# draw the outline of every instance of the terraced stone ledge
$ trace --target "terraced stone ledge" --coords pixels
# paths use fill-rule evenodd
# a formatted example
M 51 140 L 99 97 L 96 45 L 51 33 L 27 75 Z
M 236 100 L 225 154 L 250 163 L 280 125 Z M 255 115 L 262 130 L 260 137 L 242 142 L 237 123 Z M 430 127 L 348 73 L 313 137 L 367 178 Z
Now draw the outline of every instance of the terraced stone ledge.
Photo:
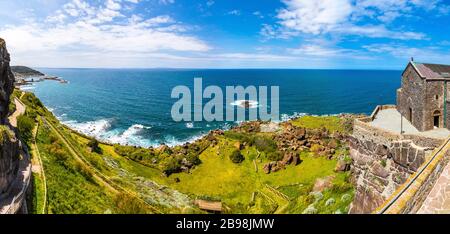
M 436 182 L 439 178 L 443 170 L 449 162 L 450 156 L 450 139 L 449 137 L 442 146 L 435 149 L 431 155 L 431 158 L 406 180 L 407 181 L 393 193 L 390 198 L 385 201 L 374 213 L 383 214 L 402 214 L 415 213 L 419 210 Z

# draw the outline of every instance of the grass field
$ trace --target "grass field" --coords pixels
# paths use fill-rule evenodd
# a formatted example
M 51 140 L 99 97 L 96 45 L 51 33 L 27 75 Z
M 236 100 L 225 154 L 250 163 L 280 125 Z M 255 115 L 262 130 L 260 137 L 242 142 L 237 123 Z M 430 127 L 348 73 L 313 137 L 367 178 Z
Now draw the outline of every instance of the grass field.
M 336 116 L 304 116 L 297 119 L 291 121 L 294 126 L 302 127 L 312 129 L 316 129 L 325 128 L 329 130 L 331 132 L 339 132 L 343 133 L 348 132 L 348 127 L 344 121 L 340 118 Z
M 290 165 L 276 173 L 264 174 L 263 165 L 269 161 L 265 152 L 260 152 L 253 146 L 247 146 L 239 151 L 244 157 L 244 161 L 238 164 L 232 162 L 229 156 L 235 149 L 236 139 L 227 135 L 219 137 L 217 145 L 209 147 L 199 155 L 201 163 L 188 173 L 174 173 L 169 176 L 164 176 L 160 168 L 146 166 L 116 153 L 114 146 L 100 143 L 101 153 L 93 153 L 87 145 L 90 139 L 74 132 L 61 124 L 51 113 L 39 107 L 39 102 L 28 96 L 25 103 L 38 109 L 30 112 L 34 115 L 42 115 L 56 127 L 58 132 L 68 141 L 73 149 L 88 162 L 86 165 L 79 162 L 69 152 L 66 146 L 46 124 L 41 123 L 37 136 L 37 145 L 41 154 L 47 179 L 48 195 L 48 213 L 145 213 L 135 199 L 114 194 L 93 179 L 93 172 L 97 171 L 117 185 L 138 195 L 137 196 L 163 213 L 204 213 L 193 205 L 194 199 L 219 200 L 223 202 L 226 213 L 346 213 L 353 198 L 353 188 L 349 180 L 349 172 L 334 172 L 337 159 L 328 159 L 308 151 L 300 151 L 301 163 L 296 166 Z M 307 116 L 293 121 L 294 125 L 310 128 L 326 128 L 331 132 L 343 132 L 348 131 L 338 117 L 311 117 Z M 317 179 L 331 178 L 332 186 L 320 192 L 311 192 Z M 41 188 L 35 190 L 35 199 L 40 200 Z M 349 153 L 342 149 L 338 149 L 339 154 Z M 42 184 L 37 176 L 35 184 Z

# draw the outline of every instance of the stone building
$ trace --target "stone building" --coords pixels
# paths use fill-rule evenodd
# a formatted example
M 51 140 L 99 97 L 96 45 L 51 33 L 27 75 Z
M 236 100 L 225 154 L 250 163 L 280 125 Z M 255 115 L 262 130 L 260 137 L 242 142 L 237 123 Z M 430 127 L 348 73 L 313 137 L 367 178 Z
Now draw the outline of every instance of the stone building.
M 450 101 L 447 97 L 450 95 L 448 82 L 450 81 L 450 65 L 443 65 L 422 63 L 418 63 L 411 60 L 402 74 L 401 88 L 397 90 L 397 110 L 415 127 L 420 131 L 427 131 L 436 128 L 446 128 L 450 129 L 450 114 L 448 105 Z

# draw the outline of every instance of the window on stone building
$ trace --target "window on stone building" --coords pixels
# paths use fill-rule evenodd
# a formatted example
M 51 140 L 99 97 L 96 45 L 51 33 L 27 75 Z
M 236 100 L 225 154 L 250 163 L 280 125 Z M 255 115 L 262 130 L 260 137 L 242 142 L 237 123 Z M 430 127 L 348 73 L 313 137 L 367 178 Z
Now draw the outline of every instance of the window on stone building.
M 435 95 L 435 100 L 438 100 L 439 99 L 439 95 Z

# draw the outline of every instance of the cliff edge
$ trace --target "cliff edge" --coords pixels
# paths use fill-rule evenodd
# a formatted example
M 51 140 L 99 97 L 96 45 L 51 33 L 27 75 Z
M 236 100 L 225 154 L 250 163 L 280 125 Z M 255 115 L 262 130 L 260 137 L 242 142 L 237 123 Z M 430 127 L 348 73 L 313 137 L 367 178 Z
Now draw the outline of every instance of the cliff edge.
M 3 212 L 4 205 L 13 197 L 12 201 L 17 200 L 14 190 L 15 191 L 18 184 L 16 181 L 20 173 L 18 173 L 22 162 L 21 157 L 20 142 L 15 133 L 10 126 L 7 119 L 9 108 L 8 108 L 10 101 L 10 96 L 14 89 L 14 76 L 9 65 L 10 61 L 10 56 L 6 48 L 6 44 L 4 40 L 0 38 L 0 210 Z M 7 210 L 11 210 L 9 207 Z
M 8 107 L 10 100 L 10 96 L 13 91 L 14 87 L 14 76 L 9 65 L 10 61 L 10 56 L 6 48 L 6 44 L 4 40 L 0 38 L 0 124 L 6 124 L 6 119 L 8 112 Z

